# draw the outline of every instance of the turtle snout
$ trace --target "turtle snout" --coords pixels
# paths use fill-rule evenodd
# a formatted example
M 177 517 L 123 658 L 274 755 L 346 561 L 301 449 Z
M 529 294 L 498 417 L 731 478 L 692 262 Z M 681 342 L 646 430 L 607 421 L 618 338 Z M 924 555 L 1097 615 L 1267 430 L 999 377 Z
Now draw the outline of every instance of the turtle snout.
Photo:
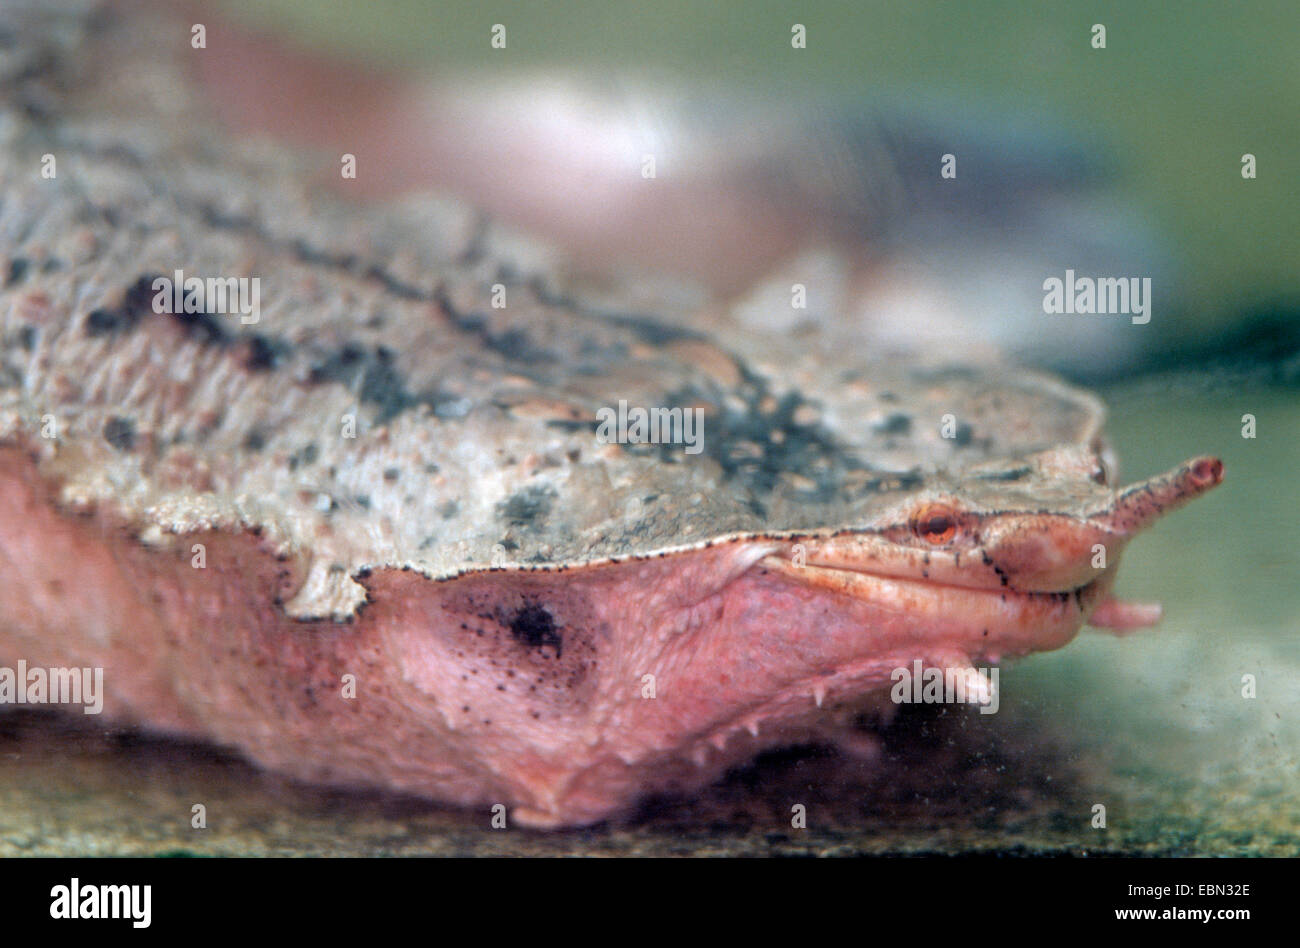
M 1009 587 L 1021 592 L 1061 592 L 1077 589 L 1096 580 L 1117 562 L 1125 538 L 1116 536 L 1092 524 L 1067 517 L 1042 515 L 1027 522 L 1023 521 L 1004 531 L 988 548 L 994 567 Z

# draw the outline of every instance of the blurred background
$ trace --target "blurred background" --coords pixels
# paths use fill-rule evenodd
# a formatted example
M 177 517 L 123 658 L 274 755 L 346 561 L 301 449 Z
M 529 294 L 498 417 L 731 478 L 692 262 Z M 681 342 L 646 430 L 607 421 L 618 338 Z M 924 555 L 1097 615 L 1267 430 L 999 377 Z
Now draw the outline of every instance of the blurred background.
M 1212 358 L 1234 348 L 1271 358 L 1296 349 L 1300 293 L 1296 182 L 1300 180 L 1300 62 L 1294 54 L 1299 14 L 1290 2 L 1043 4 L 997 0 L 961 6 L 935 2 L 821 2 L 799 6 L 761 0 L 640 4 L 505 2 L 486 10 L 467 4 L 388 0 L 356 4 L 282 0 L 225 0 L 218 6 L 239 22 L 279 33 L 338 60 L 410 69 L 466 89 L 505 76 L 528 81 L 540 74 L 593 78 L 604 91 L 626 79 L 676 99 L 703 126 L 721 132 L 737 121 L 728 104 L 739 93 L 804 118 L 830 112 L 840 135 L 853 139 L 852 119 L 885 122 L 886 130 L 867 130 L 896 157 L 923 163 L 928 184 L 937 184 L 937 154 L 956 152 L 960 185 L 986 171 L 1071 193 L 1079 183 L 1104 182 L 1084 202 L 1038 203 L 1051 221 L 1020 219 L 1018 244 L 998 230 L 1016 260 L 1037 243 L 1053 245 L 1034 265 L 1039 299 L 1043 265 L 1078 263 L 1078 272 L 1154 275 L 1155 323 L 1106 342 L 1109 326 L 1081 336 L 1064 327 L 1039 343 L 1048 360 L 1080 377 L 1100 377 L 1134 368 L 1128 353 L 1140 352 L 1142 364 Z M 933 226 L 910 242 L 924 248 L 962 292 L 975 292 L 977 273 L 962 270 L 978 240 L 953 248 L 938 247 Z M 796 121 L 771 127 L 770 149 L 808 162 L 824 152 L 825 142 Z M 489 49 L 489 30 L 495 22 L 507 27 L 507 49 Z M 1257 159 L 1258 178 L 1243 181 L 1240 161 L 1247 152 Z M 1026 325 L 1008 313 L 1005 343 L 1018 341 Z M 808 49 L 790 48 L 793 22 L 806 26 Z M 1106 49 L 1093 49 L 1091 27 L 1106 26 Z M 837 181 L 836 199 L 847 202 L 847 188 Z

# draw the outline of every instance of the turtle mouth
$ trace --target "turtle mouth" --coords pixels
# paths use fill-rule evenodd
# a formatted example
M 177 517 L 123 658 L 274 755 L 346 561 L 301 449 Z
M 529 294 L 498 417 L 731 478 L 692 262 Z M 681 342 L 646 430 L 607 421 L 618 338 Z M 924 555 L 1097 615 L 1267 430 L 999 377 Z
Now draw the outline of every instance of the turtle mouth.
M 1093 592 L 1110 584 L 1110 570 L 1094 571 L 1093 578 L 1083 583 L 1062 585 L 1056 588 L 1024 589 L 1011 582 L 994 585 L 982 574 L 972 575 L 970 583 L 956 581 L 951 577 L 937 578 L 902 572 L 896 573 L 850 566 L 839 561 L 833 564 L 811 561 L 801 566 L 782 556 L 769 554 L 757 562 L 759 566 L 815 586 L 839 590 L 851 594 L 862 589 L 863 583 L 878 582 L 950 591 L 955 595 L 986 595 L 1005 602 L 1015 598 L 1061 601 L 1072 599 L 1085 601 Z
M 1108 569 L 1083 584 L 1049 591 L 1019 589 L 1014 586 L 969 585 L 908 575 L 895 575 L 849 567 L 841 563 L 831 567 L 810 563 L 799 567 L 782 556 L 768 555 L 757 566 L 794 583 L 823 592 L 845 596 L 874 615 L 897 621 L 906 620 L 920 642 L 935 639 L 962 643 L 967 651 L 995 644 L 1005 653 L 1036 651 L 1060 646 L 1069 641 L 1098 605 L 1108 597 L 1115 571 Z
M 772 743 L 818 719 L 824 709 L 853 709 L 887 701 L 892 672 L 920 663 L 968 675 L 973 688 L 982 681 L 980 668 L 1031 653 L 1061 648 L 1074 638 L 1092 610 L 1108 596 L 1114 573 L 1109 571 L 1076 588 L 1046 592 L 964 585 L 912 576 L 900 576 L 845 566 L 797 565 L 784 556 L 770 553 L 753 565 L 749 575 L 761 584 L 745 591 L 746 602 L 764 602 L 764 584 L 796 587 L 793 593 L 779 593 L 781 603 L 803 599 L 806 617 L 821 616 L 823 621 L 782 626 L 799 644 L 781 665 L 780 682 L 760 699 L 730 710 L 700 735 L 695 750 L 702 759 L 729 752 L 733 739 L 742 748 L 761 742 Z M 810 603 L 820 596 L 832 601 L 830 609 Z

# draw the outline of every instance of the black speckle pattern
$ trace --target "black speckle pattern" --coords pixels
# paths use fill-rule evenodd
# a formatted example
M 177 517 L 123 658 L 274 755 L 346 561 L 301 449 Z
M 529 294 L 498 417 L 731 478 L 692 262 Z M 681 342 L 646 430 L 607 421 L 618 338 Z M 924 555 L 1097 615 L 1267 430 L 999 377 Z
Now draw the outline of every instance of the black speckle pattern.
M 563 641 L 560 631 L 556 628 L 553 616 L 545 607 L 535 604 L 528 604 L 518 611 L 510 623 L 511 633 L 517 641 L 531 648 L 539 649 L 553 647 L 557 658 L 561 657 Z

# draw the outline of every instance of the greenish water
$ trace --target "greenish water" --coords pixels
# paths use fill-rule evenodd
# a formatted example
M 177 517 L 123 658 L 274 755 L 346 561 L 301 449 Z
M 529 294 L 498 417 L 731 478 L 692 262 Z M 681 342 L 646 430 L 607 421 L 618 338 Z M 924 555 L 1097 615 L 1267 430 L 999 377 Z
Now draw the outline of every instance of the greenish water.
M 968 5 L 928 0 L 828 0 L 794 7 L 774 0 L 671 0 L 642 4 L 581 0 L 556 5 L 504 0 L 488 8 L 413 0 L 373 0 L 364 4 L 323 4 L 308 0 L 226 0 L 226 7 L 249 21 L 272 25 L 299 40 L 386 64 L 397 63 L 455 76 L 531 70 L 641 72 L 769 91 L 773 96 L 926 102 L 941 115 L 962 116 L 983 105 L 993 114 L 1032 119 L 1046 131 L 1068 131 L 1085 145 L 1114 157 L 1128 204 L 1147 208 L 1154 228 L 1168 236 L 1184 266 L 1184 332 L 1192 335 L 1258 308 L 1300 305 L 1295 262 L 1300 259 L 1296 181 L 1300 179 L 1300 59 L 1295 54 L 1300 7 L 1291 0 L 1246 0 L 1235 2 L 1132 3 L 1125 0 L 1046 4 L 1023 0 L 990 0 Z M 489 50 L 488 34 L 494 22 L 507 26 L 507 50 Z M 797 52 L 789 44 L 793 21 L 807 26 L 808 48 Z M 1258 179 L 1242 180 L 1241 159 L 1246 152 L 1257 156 Z M 1091 26 L 1100 23 L 1108 30 L 1105 50 L 1091 48 Z
M 1202 379 L 1166 375 L 1107 391 L 1112 410 L 1111 430 L 1129 479 L 1150 475 L 1196 453 L 1216 453 L 1225 460 L 1225 484 L 1134 542 L 1125 558 L 1116 592 L 1129 598 L 1163 600 L 1167 615 L 1160 629 L 1122 639 L 1086 632 L 1066 650 L 1024 662 L 1014 680 L 1054 715 L 1067 715 L 1093 747 L 1103 747 L 1111 774 L 1106 784 L 1125 800 L 1122 832 L 1135 838 L 1167 839 L 1176 827 L 1196 830 L 1191 852 L 1250 852 L 1256 847 L 1296 852 L 1300 842 L 1300 554 L 1291 539 L 1300 535 L 1300 512 L 1293 500 L 1296 464 L 1300 464 L 1300 399 L 1295 391 L 1209 383 Z M 1242 438 L 1242 415 L 1256 416 L 1256 438 Z M 1243 675 L 1255 678 L 1256 698 L 1243 698 Z

